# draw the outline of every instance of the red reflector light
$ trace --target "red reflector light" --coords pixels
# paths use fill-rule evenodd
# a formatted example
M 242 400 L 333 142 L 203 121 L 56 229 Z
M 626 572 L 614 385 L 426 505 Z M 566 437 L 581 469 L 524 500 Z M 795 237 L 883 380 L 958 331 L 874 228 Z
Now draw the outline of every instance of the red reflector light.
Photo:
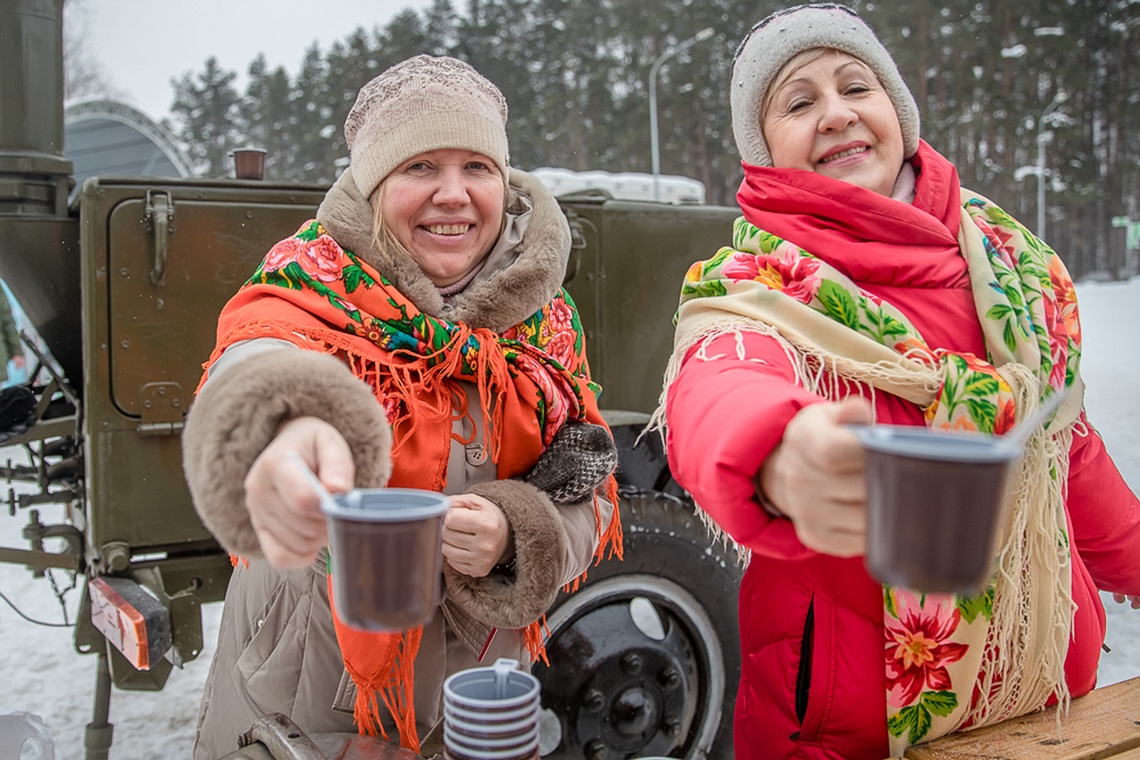
M 169 612 L 161 603 L 133 581 L 125 578 L 99 577 L 90 580 L 88 587 L 91 604 L 91 618 L 94 625 L 119 652 L 138 670 L 147 670 L 170 649 L 172 638 Z

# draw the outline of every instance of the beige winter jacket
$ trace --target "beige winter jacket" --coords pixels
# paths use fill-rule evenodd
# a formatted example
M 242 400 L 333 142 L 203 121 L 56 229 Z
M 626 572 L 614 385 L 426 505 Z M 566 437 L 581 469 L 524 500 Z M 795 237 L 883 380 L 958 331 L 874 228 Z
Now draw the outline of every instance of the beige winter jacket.
M 311 413 L 336 425 L 353 448 L 358 487 L 384 485 L 390 472 L 388 422 L 370 390 L 334 358 L 305 351 L 283 341 L 260 340 L 233 345 L 214 366 L 190 413 L 183 438 L 184 464 L 192 495 L 203 521 L 229 551 L 251 558 L 248 567 L 238 564 L 227 592 L 218 641 L 201 704 L 194 760 L 213 760 L 237 749 L 237 738 L 258 717 L 269 712 L 287 713 L 306 733 L 355 732 L 352 713 L 356 690 L 343 665 L 331 617 L 323 556 L 307 569 L 279 571 L 263 561 L 244 506 L 242 482 L 247 469 L 284 419 Z M 440 750 L 442 681 L 448 674 L 506 657 L 530 663 L 519 629 L 543 613 L 563 585 L 580 575 L 591 563 L 599 533 L 592 497 L 573 504 L 555 503 L 541 490 L 523 481 L 498 481 L 494 465 L 481 447 L 482 429 L 476 429 L 472 445 L 453 444 L 447 468 L 446 494 L 476 492 L 501 506 L 511 524 L 516 548 L 515 567 L 480 578 L 465 577 L 448 568 L 441 609 L 425 628 L 415 666 L 415 711 L 425 758 Z M 413 262 L 373 247 L 370 210 L 346 172 L 330 190 L 317 217 L 337 242 L 372 264 L 424 312 L 499 331 L 523 320 L 552 298 L 561 284 L 570 242 L 567 223 L 554 198 L 531 176 L 511 171 L 511 223 L 480 275 L 461 293 L 445 301 Z M 269 413 L 250 399 L 266 397 L 267 387 L 279 404 Z M 458 426 L 483 425 L 478 415 L 455 424 L 468 441 L 472 431 Z M 605 524 L 612 518 L 612 505 L 599 499 Z M 469 408 L 480 409 L 473 387 L 468 388 Z

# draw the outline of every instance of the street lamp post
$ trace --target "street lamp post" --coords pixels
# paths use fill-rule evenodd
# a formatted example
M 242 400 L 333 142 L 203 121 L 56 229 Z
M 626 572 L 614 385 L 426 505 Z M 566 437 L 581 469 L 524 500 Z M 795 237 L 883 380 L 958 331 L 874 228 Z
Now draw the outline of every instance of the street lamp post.
M 1064 90 L 1060 90 L 1039 117 L 1037 121 L 1037 164 L 1036 168 L 1037 180 L 1037 226 L 1036 233 L 1038 238 L 1044 241 L 1046 236 L 1045 197 L 1045 145 L 1052 139 L 1052 133 L 1045 133 L 1044 128 L 1047 119 L 1057 107 L 1067 100 L 1067 94 Z
M 695 44 L 711 37 L 715 33 L 712 28 L 704 28 L 692 37 L 677 45 L 666 50 L 652 64 L 649 75 L 649 92 L 652 170 L 653 178 L 654 200 L 660 201 L 659 177 L 660 173 L 660 162 L 658 134 L 656 94 L 656 80 L 660 68 L 665 61 Z

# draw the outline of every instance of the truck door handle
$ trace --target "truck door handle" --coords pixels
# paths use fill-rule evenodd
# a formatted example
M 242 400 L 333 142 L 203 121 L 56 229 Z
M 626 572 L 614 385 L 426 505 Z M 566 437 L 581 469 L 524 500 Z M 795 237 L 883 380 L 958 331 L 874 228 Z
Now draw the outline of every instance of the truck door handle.
M 148 190 L 146 195 L 145 218 L 146 227 L 151 234 L 151 257 L 150 282 L 156 286 L 160 284 L 165 274 L 165 267 L 168 250 L 168 237 L 174 233 L 174 207 L 170 194 L 163 190 Z

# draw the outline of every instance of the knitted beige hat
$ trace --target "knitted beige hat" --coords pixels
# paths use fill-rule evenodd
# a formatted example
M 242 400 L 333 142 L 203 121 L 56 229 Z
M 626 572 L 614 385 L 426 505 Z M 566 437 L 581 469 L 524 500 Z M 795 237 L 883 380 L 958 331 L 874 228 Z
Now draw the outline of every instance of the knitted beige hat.
M 470 65 L 454 58 L 419 55 L 392 66 L 364 85 L 346 119 L 345 135 L 350 154 L 353 178 L 360 191 L 367 199 L 387 175 L 405 160 L 420 153 L 442 149 L 466 149 L 485 155 L 494 161 L 505 179 L 508 175 L 509 153 L 506 131 L 507 105 L 501 92 Z
M 893 59 L 874 33 L 852 9 L 836 4 L 827 3 L 797 6 L 774 13 L 755 25 L 739 46 L 734 63 L 730 98 L 734 136 L 740 156 L 746 163 L 759 166 L 772 166 L 772 160 L 762 130 L 763 115 L 761 111 L 768 89 L 784 64 L 797 54 L 813 48 L 829 48 L 847 53 L 863 61 L 874 71 L 894 105 L 901 127 L 905 157 L 912 157 L 918 148 L 920 119 L 918 108 Z

